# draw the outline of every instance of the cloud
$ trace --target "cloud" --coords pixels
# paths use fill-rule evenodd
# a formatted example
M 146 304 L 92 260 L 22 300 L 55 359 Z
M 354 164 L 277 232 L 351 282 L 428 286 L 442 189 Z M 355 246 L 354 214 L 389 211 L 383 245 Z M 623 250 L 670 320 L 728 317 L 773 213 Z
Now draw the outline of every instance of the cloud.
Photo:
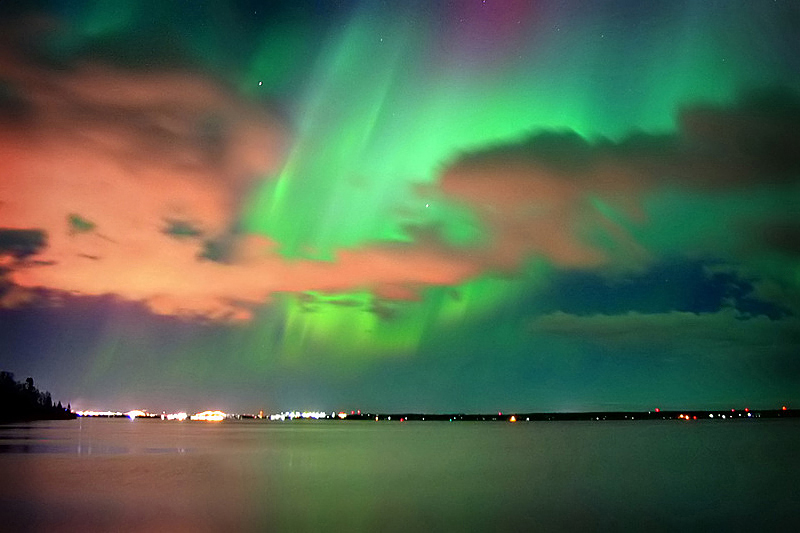
M 116 294 L 125 298 L 146 300 L 169 293 L 178 269 L 190 280 L 198 259 L 201 244 L 175 237 L 226 235 L 235 221 L 241 199 L 257 180 L 275 173 L 281 166 L 288 138 L 285 126 L 266 109 L 244 100 L 218 82 L 197 73 L 177 71 L 130 71 L 97 64 L 81 64 L 54 70 L 25 59 L 11 47 L 0 47 L 0 68 L 5 104 L 25 111 L 0 115 L 0 220 L 2 253 L 19 258 L 36 254 L 37 264 L 16 265 L 5 274 L 5 282 L 19 287 L 38 287 L 81 294 Z M 187 291 L 185 279 L 176 284 Z
M 17 260 L 26 258 L 39 252 L 46 246 L 47 240 L 47 234 L 43 230 L 37 229 L 12 229 L 0 228 L 0 258 L 5 256 Z
M 602 315 L 580 316 L 558 312 L 538 317 L 530 321 L 530 332 L 538 334 L 546 334 L 578 339 L 612 349 L 645 354 L 655 351 L 664 351 L 672 353 L 688 353 L 699 356 L 733 354 L 746 355 L 754 353 L 795 353 L 800 344 L 800 321 L 795 317 L 786 317 L 779 320 L 773 320 L 765 316 L 748 316 L 740 314 L 732 308 L 726 308 L 714 313 L 700 313 L 676 312 L 648 314 L 635 312 L 617 315 Z
M 454 285 L 489 271 L 515 271 L 528 256 L 539 255 L 565 268 L 640 267 L 660 252 L 634 232 L 650 222 L 643 200 L 655 190 L 674 185 L 702 192 L 769 181 L 779 185 L 791 182 L 798 168 L 796 95 L 746 100 L 734 109 L 698 108 L 684 112 L 678 135 L 636 134 L 622 141 L 590 140 L 565 132 L 541 132 L 526 140 L 468 154 L 444 168 L 438 193 L 475 211 L 487 230 L 486 239 L 451 247 L 434 232 L 410 231 L 414 243 L 375 243 L 361 248 L 339 250 L 333 261 L 288 260 L 269 239 L 236 233 L 237 219 L 242 200 L 258 181 L 278 173 L 291 140 L 287 127 L 270 111 L 245 99 L 220 82 L 196 72 L 176 70 L 129 70 L 84 62 L 55 70 L 24 59 L 11 47 L 0 47 L 0 77 L 4 81 L 0 109 L 0 227 L 16 232 L 35 228 L 47 237 L 47 245 L 17 245 L 15 255 L 35 256 L 36 261 L 6 267 L 3 284 L 21 289 L 35 288 L 89 295 L 110 294 L 148 304 L 155 312 L 219 318 L 245 318 L 274 292 L 370 290 L 385 298 L 415 298 L 424 285 Z
M 201 236 L 203 233 L 199 228 L 192 223 L 184 220 L 172 219 L 168 219 L 165 221 L 166 227 L 162 230 L 165 234 L 170 235 L 176 238 L 193 238 Z
M 437 243 L 385 244 L 339 252 L 334 262 L 290 261 L 281 256 L 269 240 L 235 233 L 241 201 L 259 180 L 275 175 L 281 167 L 289 141 L 288 129 L 269 111 L 241 97 L 221 83 L 195 72 L 172 70 L 127 70 L 86 62 L 55 70 L 28 60 L 11 47 L 0 48 L 0 74 L 6 91 L 25 113 L 4 115 L 0 123 L 0 166 L 5 172 L 0 186 L 0 226 L 15 231 L 37 226 L 48 236 L 48 246 L 29 249 L 38 259 L 35 265 L 18 265 L 5 274 L 5 283 L 18 288 L 37 288 L 86 295 L 112 294 L 127 299 L 146 302 L 155 312 L 219 318 L 249 316 L 250 310 L 278 291 L 369 289 L 393 297 L 412 297 L 423 284 L 455 284 L 479 273 L 481 268 Z
M 487 246 L 497 266 L 514 268 L 531 255 L 543 256 L 559 266 L 578 267 L 619 266 L 636 269 L 658 257 L 661 251 L 641 237 L 661 230 L 667 221 L 651 219 L 646 206 L 655 195 L 683 190 L 699 199 L 720 197 L 757 188 L 771 188 L 775 204 L 788 195 L 796 195 L 800 172 L 800 96 L 790 91 L 772 90 L 745 96 L 735 105 L 728 107 L 693 106 L 679 113 L 679 130 L 674 134 L 635 133 L 620 141 L 605 139 L 588 140 L 571 131 L 541 131 L 520 142 L 500 145 L 462 155 L 444 170 L 440 186 L 445 197 L 475 209 L 493 237 Z M 756 231 L 756 225 L 783 216 L 781 212 L 770 213 L 768 209 L 758 213 L 741 206 L 725 206 L 718 219 L 737 226 L 742 243 Z M 707 250 L 710 255 L 730 255 L 730 250 L 718 246 L 722 241 L 712 239 Z M 697 228 L 688 228 L 683 236 L 687 248 L 696 236 Z M 796 213 L 791 219 L 793 224 L 798 223 Z
M 754 246 L 761 245 L 767 249 L 795 259 L 800 257 L 800 221 L 788 221 L 784 222 L 777 222 L 767 225 L 756 237 L 757 242 L 753 243 Z

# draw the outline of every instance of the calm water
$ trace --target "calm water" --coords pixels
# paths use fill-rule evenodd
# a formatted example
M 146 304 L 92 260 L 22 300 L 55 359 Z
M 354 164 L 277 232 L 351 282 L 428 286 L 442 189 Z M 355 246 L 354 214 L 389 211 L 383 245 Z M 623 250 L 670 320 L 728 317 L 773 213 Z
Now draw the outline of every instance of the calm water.
M 32 423 L 0 427 L 0 527 L 9 531 L 567 531 L 606 530 L 789 531 L 800 525 L 800 480 L 796 448 L 800 440 L 800 424 L 796 421 L 611 422 L 469 423 L 329 422 L 276 424 L 253 421 L 213 423 L 86 419 L 74 421 Z

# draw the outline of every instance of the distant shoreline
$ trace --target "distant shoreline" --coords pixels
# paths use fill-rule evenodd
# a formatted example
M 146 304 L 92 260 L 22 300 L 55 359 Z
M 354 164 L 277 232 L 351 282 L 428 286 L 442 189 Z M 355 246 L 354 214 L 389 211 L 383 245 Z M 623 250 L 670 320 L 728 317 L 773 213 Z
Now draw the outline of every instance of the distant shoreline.
M 674 420 L 688 421 L 709 420 L 786 419 L 800 418 L 800 410 L 792 410 L 783 408 L 763 410 L 670 410 L 648 411 L 598 411 L 576 412 L 543 412 L 476 414 L 456 413 L 443 414 L 439 413 L 342 413 L 324 418 L 314 418 L 299 416 L 289 416 L 279 419 L 248 414 L 227 414 L 223 420 L 255 420 L 276 423 L 298 421 L 322 420 L 342 422 L 353 421 L 372 421 L 423 422 L 427 421 L 452 422 L 531 422 L 554 421 L 627 421 Z M 132 418 L 126 414 L 114 413 L 115 414 L 75 415 L 79 418 Z M 165 420 L 165 415 L 148 413 L 133 418 Z

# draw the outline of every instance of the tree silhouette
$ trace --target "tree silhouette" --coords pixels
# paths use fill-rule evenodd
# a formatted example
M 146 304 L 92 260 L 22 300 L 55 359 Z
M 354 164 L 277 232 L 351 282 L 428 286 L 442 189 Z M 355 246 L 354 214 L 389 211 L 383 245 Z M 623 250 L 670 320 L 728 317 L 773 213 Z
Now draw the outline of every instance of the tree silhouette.
M 29 377 L 23 382 L 17 382 L 12 372 L 0 371 L 0 422 L 6 422 L 32 420 L 75 419 L 75 414 L 69 409 L 64 409 L 60 401 L 54 407 L 51 394 L 46 391 L 42 392 L 36 389 L 33 378 Z

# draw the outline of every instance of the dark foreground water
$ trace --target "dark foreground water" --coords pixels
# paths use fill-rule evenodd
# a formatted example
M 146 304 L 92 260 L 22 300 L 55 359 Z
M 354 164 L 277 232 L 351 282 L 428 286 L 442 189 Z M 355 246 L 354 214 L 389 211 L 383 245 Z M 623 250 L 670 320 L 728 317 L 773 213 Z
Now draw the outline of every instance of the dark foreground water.
M 319 422 L 271 423 L 252 421 L 214 423 L 137 420 L 83 419 L 0 426 L 0 529 L 7 531 L 163 531 L 167 532 L 250 531 L 790 531 L 800 527 L 800 421 L 752 420 L 727 422 L 717 421 L 481 423 Z

